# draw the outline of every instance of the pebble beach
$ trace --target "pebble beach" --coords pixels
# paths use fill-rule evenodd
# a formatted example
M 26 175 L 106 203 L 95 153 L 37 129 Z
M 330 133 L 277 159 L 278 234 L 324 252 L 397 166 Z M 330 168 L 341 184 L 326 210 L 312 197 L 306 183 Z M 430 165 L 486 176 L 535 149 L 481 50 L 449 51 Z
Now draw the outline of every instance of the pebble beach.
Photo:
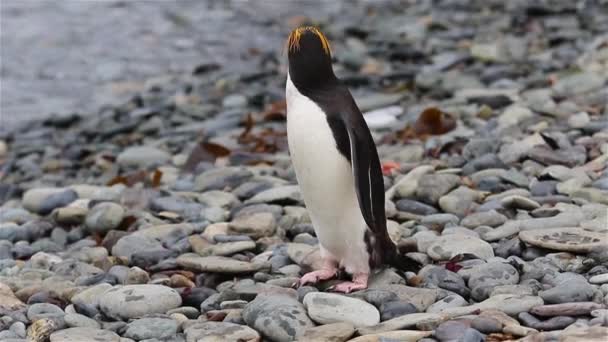
M 287 150 L 285 102 L 286 56 L 281 42 L 263 48 L 245 48 L 233 57 L 242 61 L 238 69 L 230 59 L 199 62 L 188 71 L 150 78 L 125 101 L 37 119 L 0 131 L 0 342 L 145 342 L 286 341 L 332 342 L 413 341 L 428 342 L 527 341 L 599 342 L 608 339 L 608 2 L 604 1 L 360 1 L 325 19 L 296 15 L 256 21 L 254 31 L 285 39 L 294 26 L 316 24 L 330 39 L 336 74 L 348 85 L 371 130 L 383 167 L 389 235 L 401 251 L 424 265 L 417 274 L 384 267 L 371 276 L 368 289 L 347 294 L 329 292 L 336 280 L 294 288 L 301 275 L 320 266 L 318 241 L 301 196 Z

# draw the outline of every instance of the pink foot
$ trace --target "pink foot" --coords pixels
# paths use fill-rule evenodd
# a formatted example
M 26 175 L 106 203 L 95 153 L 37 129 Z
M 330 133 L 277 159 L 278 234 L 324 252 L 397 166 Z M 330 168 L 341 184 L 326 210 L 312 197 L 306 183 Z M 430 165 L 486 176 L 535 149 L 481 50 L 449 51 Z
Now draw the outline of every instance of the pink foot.
M 302 286 L 310 283 L 314 284 L 322 280 L 327 280 L 332 278 L 336 276 L 338 271 L 337 267 L 336 267 L 335 263 L 330 260 L 325 260 L 322 268 L 323 269 L 307 273 L 297 282 L 296 286 Z
M 302 286 L 306 284 L 311 283 L 313 284 L 318 282 L 321 280 L 325 280 L 333 278 L 337 273 L 336 269 L 332 270 L 328 269 L 322 269 L 324 270 L 320 270 L 307 273 L 303 276 L 302 277 L 299 282 L 301 287 Z
M 343 282 L 332 286 L 329 290 L 336 292 L 349 293 L 353 291 L 362 290 L 367 288 L 369 274 L 365 273 L 360 273 L 353 276 L 353 282 Z

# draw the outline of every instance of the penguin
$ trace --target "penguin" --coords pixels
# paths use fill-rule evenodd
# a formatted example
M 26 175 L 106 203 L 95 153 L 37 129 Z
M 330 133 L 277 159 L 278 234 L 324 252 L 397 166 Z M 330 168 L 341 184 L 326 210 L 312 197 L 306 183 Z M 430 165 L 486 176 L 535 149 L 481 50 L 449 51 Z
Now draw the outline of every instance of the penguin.
M 386 264 L 393 266 L 401 270 L 417 272 L 421 266 L 418 262 L 400 254 L 388 234 L 386 223 L 384 182 L 377 150 L 369 129 L 348 88 L 334 75 L 329 41 L 317 27 L 307 26 L 294 29 L 287 40 L 288 62 L 288 72 L 286 84 L 287 130 L 288 147 L 297 180 L 320 246 L 322 268 L 303 275 L 299 282 L 299 286 L 334 278 L 340 269 L 351 275 L 352 280 L 336 284 L 330 290 L 347 293 L 367 288 L 370 272 Z

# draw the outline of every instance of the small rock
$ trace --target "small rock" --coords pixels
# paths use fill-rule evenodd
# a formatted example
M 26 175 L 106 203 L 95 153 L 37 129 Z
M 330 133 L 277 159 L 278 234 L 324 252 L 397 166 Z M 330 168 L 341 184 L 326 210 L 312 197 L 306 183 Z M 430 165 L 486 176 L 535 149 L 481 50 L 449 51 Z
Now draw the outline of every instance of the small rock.
M 95 233 L 103 234 L 113 229 L 117 228 L 122 221 L 125 213 L 125 210 L 118 204 L 110 202 L 103 202 L 94 206 L 88 213 L 85 220 L 85 223 L 90 232 Z
M 258 331 L 268 339 L 279 342 L 297 340 L 308 329 L 314 327 L 313 322 L 307 317 L 306 310 L 295 298 L 280 294 L 270 294 L 268 295 L 259 295 L 251 302 L 246 306 L 242 313 L 244 321 L 251 327 Z
M 460 184 L 460 177 L 452 174 L 433 174 L 431 175 L 424 175 L 419 179 L 416 193 L 416 197 L 427 204 L 436 205 L 441 197 Z
M 276 220 L 273 214 L 264 212 L 254 213 L 246 215 L 242 215 L 233 220 L 229 225 L 229 231 L 236 234 L 244 234 L 256 239 L 267 236 L 271 236 L 275 231 L 277 225 Z
M 134 167 L 145 168 L 154 165 L 162 165 L 169 161 L 171 157 L 167 152 L 150 146 L 134 146 L 128 148 L 117 156 L 116 160 L 119 165 L 125 167 Z

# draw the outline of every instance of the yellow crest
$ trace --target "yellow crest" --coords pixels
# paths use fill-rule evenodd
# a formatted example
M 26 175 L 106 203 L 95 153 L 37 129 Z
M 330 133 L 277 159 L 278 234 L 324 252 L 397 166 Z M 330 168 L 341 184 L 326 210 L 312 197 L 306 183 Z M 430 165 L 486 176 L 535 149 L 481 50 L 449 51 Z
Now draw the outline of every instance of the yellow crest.
M 318 36 L 322 43 L 324 51 L 328 54 L 330 54 L 330 45 L 328 40 L 322 32 L 317 28 L 313 26 L 303 26 L 305 27 L 300 27 L 292 31 L 288 38 L 287 43 L 289 51 L 297 51 L 299 48 L 300 39 L 303 33 L 307 32 L 311 32 Z

